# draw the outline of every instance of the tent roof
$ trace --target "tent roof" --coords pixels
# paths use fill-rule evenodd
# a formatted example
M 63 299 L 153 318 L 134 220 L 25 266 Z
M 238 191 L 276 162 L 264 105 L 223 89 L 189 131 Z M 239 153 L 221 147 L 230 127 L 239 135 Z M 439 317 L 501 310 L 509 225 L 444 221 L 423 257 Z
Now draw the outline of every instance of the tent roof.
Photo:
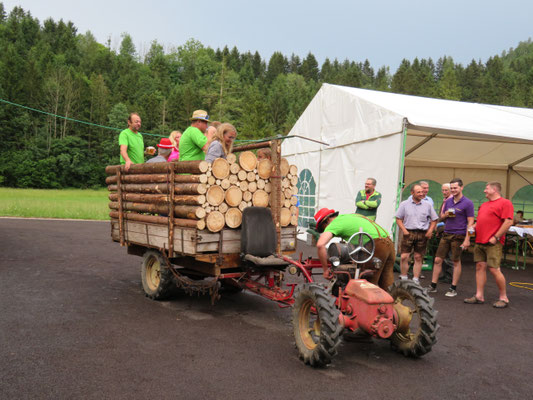
M 408 134 L 406 146 L 406 158 L 408 165 L 477 166 L 482 167 L 505 168 L 509 166 L 533 168 L 533 109 L 509 107 L 420 97 L 332 85 L 328 89 L 335 89 L 349 94 L 361 101 L 371 103 L 388 111 L 400 115 L 407 120 Z
M 498 106 L 430 98 L 353 88 L 349 87 L 337 86 L 341 90 L 345 91 L 359 98 L 370 102 L 401 115 L 407 119 L 410 126 L 427 131 L 445 134 L 466 134 L 470 136 L 481 135 L 489 135 L 498 138 L 502 137 L 528 141 L 533 143 L 533 109 Z

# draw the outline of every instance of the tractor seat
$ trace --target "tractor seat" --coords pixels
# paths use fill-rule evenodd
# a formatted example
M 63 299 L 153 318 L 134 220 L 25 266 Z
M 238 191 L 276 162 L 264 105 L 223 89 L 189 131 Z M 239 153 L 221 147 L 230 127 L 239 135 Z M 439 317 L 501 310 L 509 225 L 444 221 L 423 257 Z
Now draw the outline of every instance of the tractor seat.
M 277 243 L 277 236 L 270 208 L 260 207 L 248 207 L 243 210 L 241 232 L 241 249 L 243 261 L 259 266 L 281 268 L 286 267 L 289 263 L 275 256 Z

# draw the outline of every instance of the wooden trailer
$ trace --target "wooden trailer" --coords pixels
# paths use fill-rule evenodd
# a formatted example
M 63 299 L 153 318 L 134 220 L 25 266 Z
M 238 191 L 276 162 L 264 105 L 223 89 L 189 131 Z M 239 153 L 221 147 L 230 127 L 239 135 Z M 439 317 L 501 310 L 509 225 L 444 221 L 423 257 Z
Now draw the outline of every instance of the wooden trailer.
M 152 298 L 163 298 L 164 287 L 171 279 L 183 288 L 199 286 L 205 292 L 206 284 L 197 282 L 207 278 L 228 282 L 243 278 L 241 246 L 241 219 L 243 210 L 251 206 L 267 207 L 271 210 L 277 238 L 276 256 L 282 257 L 295 252 L 297 227 L 297 168 L 288 164 L 280 155 L 280 140 L 264 142 L 237 147 L 227 160 L 217 159 L 212 164 L 202 161 L 138 164 L 131 166 L 127 173 L 122 166 L 110 166 L 106 168 L 111 222 L 111 239 L 127 247 L 128 253 L 144 257 L 142 274 L 144 291 Z M 272 160 L 258 162 L 252 150 L 267 147 L 271 148 Z M 212 293 L 214 284 L 208 288 Z

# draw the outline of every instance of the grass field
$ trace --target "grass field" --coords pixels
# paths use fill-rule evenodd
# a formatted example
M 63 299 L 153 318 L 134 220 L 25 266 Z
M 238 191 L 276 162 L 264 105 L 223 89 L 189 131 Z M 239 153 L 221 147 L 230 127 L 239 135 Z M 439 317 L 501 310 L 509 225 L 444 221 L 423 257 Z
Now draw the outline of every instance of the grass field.
M 25 189 L 0 188 L 0 216 L 36 217 L 47 218 L 76 219 L 109 220 L 108 195 L 108 190 L 105 188 L 97 190 L 66 189 L 60 190 Z

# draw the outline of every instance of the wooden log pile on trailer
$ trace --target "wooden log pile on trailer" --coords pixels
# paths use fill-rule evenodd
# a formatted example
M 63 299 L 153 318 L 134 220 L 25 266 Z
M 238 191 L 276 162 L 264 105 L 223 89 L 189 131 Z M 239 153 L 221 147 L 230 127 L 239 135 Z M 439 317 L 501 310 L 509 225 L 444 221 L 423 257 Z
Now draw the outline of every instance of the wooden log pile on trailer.
M 279 151 L 273 158 L 274 163 L 267 159 L 258 161 L 253 151 L 242 151 L 239 155 L 229 154 L 227 159 L 217 158 L 211 165 L 205 161 L 195 161 L 143 164 L 133 164 L 126 173 L 123 166 L 115 165 L 106 167 L 110 214 L 112 221 L 112 237 L 123 244 L 132 243 L 167 249 L 172 253 L 193 254 L 212 251 L 227 253 L 239 252 L 240 243 L 230 231 L 240 227 L 242 220 L 242 211 L 249 206 L 272 207 L 273 214 L 277 209 L 276 220 L 282 251 L 287 251 L 294 247 L 297 222 L 297 167 L 279 157 Z M 144 224 L 164 225 L 150 227 L 152 236 Z M 226 242 L 223 246 L 219 243 L 223 237 Z

